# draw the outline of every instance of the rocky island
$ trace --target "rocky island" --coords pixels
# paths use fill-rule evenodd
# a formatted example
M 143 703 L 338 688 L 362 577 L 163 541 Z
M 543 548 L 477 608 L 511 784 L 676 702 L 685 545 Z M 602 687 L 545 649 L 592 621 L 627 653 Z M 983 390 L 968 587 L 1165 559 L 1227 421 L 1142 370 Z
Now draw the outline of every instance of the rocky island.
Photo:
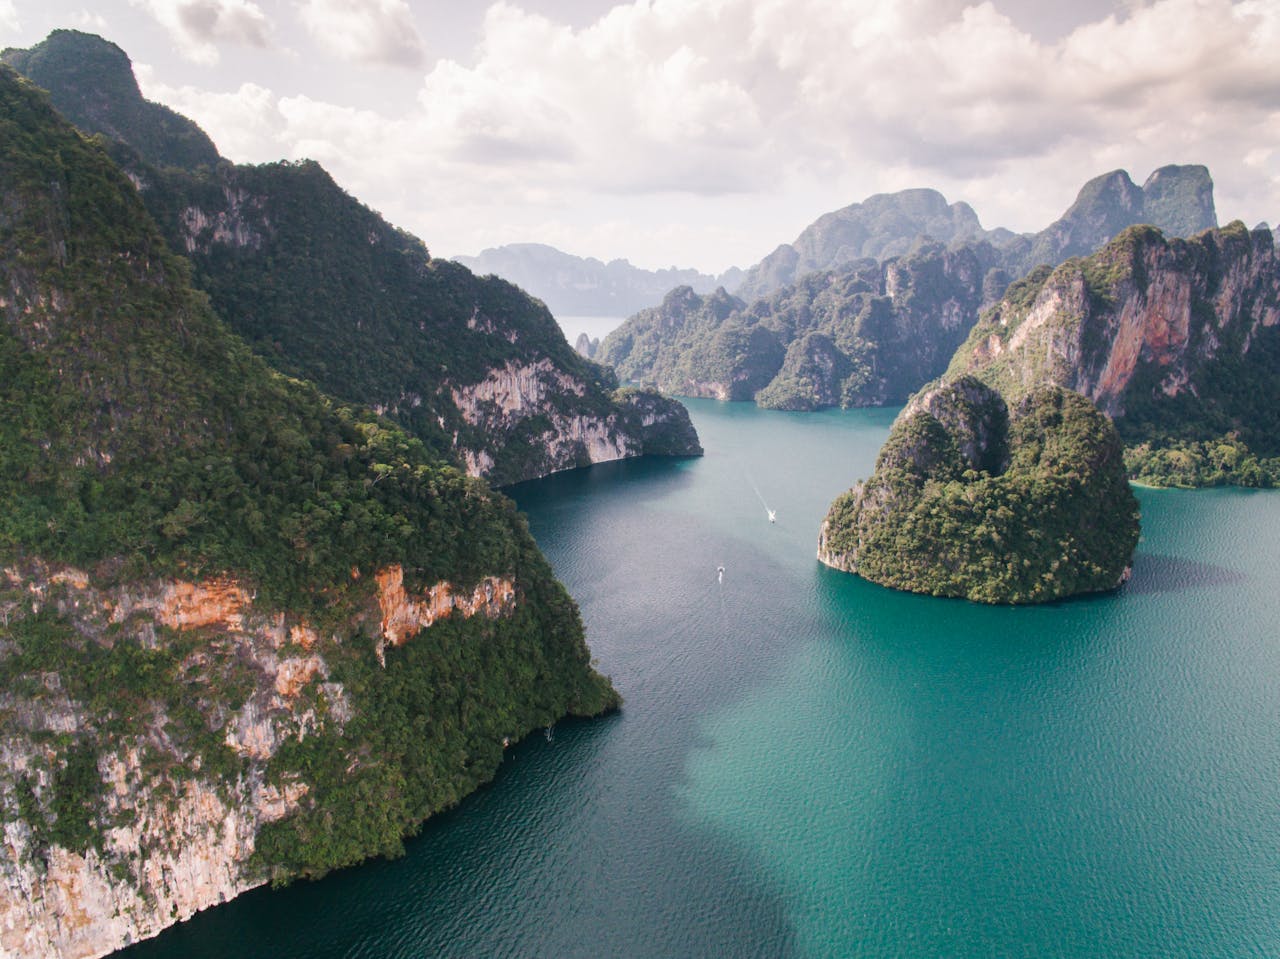
M 1139 535 L 1138 504 L 1126 481 L 1120 440 L 1110 420 L 1081 395 L 1052 385 L 1031 391 L 1010 410 L 1000 393 L 969 376 L 925 388 L 901 411 L 878 458 L 873 476 L 835 499 L 821 528 L 817 558 L 828 565 L 898 589 L 989 603 L 1035 603 L 1114 588 L 1124 582 Z

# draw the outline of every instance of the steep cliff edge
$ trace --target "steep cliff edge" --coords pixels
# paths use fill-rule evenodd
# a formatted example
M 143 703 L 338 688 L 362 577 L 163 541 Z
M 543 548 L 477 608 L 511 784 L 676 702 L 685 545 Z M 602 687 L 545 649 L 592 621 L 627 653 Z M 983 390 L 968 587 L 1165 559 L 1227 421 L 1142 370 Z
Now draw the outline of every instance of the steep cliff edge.
M 1088 396 L 1115 420 L 1121 435 L 1131 447 L 1145 445 L 1148 453 L 1168 446 L 1235 438 L 1263 457 L 1280 456 L 1280 412 L 1272 400 L 1280 386 L 1280 266 L 1271 232 L 1265 229 L 1250 231 L 1238 222 L 1185 240 L 1166 237 L 1152 227 L 1132 227 L 1091 257 L 1071 260 L 1053 271 L 1041 270 L 1011 288 L 1001 303 L 985 315 L 953 360 L 947 375 L 973 374 L 1013 397 L 1051 382 Z M 1250 454 L 1238 452 L 1237 481 L 1262 477 L 1246 464 Z
M 616 395 L 613 375 L 575 353 L 544 305 L 502 279 L 476 276 L 458 264 L 433 258 L 422 241 L 390 225 L 345 192 L 314 162 L 163 168 L 150 140 L 156 132 L 140 124 L 105 126 L 93 126 L 120 141 L 111 150 L 128 172 L 172 247 L 192 260 L 195 285 L 207 292 L 217 313 L 267 361 L 289 375 L 309 379 L 332 396 L 371 407 L 395 420 L 435 451 L 498 486 L 604 460 L 668 450 L 670 456 L 702 453 L 684 407 L 672 400 L 652 400 L 666 408 L 646 427 Z M 64 103 L 87 98 L 81 85 L 89 72 L 119 74 L 108 90 L 125 99 L 138 96 L 127 56 L 98 37 L 61 31 L 29 51 L 7 51 L 15 65 L 51 64 L 39 74 Z M 513 399 L 497 416 L 484 398 L 495 391 Z M 74 62 L 94 65 L 94 70 L 55 67 L 71 62 L 68 47 L 74 47 Z
M 1036 603 L 1116 587 L 1124 580 L 1139 536 L 1137 502 L 1125 479 L 1121 444 L 1110 421 L 1085 398 L 1052 385 L 1033 391 L 1009 410 L 1000 394 L 971 377 L 923 389 L 901 412 L 880 454 L 873 475 L 834 501 L 821 528 L 817 555 L 821 562 L 893 588 L 991 603 Z
M 337 406 L 308 385 L 272 372 L 225 328 L 188 281 L 190 267 L 170 252 L 131 184 L 102 151 L 58 118 L 42 94 L 0 67 L 0 500 L 0 917 L 0 956 L 99 956 L 256 884 L 310 875 L 399 850 L 403 836 L 492 776 L 504 744 L 567 713 L 592 715 L 617 706 L 616 692 L 591 668 L 576 607 L 554 578 L 511 503 L 434 457 L 417 441 L 366 410 Z

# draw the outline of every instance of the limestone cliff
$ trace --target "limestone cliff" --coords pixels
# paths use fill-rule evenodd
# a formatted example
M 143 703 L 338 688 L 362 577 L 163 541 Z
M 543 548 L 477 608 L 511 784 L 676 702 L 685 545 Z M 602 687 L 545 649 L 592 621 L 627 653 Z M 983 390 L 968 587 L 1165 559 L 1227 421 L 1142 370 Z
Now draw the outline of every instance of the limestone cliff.
M 282 745 L 341 732 L 356 717 L 352 694 L 333 674 L 350 629 L 373 636 L 378 647 L 402 646 L 443 618 L 510 617 L 519 601 L 517 583 L 493 576 L 461 594 L 448 582 L 409 595 L 398 565 L 378 571 L 374 590 L 337 632 L 318 629 L 301 618 L 256 605 L 246 587 L 231 579 L 108 584 L 83 571 L 29 560 L 4 569 L 0 607 L 8 639 L 0 663 L 5 681 L 0 701 L 0 807 L 20 812 L 5 818 L 0 873 L 0 957 L 98 957 L 270 879 L 272 866 L 256 850 L 260 830 L 314 804 L 307 772 L 287 769 L 279 762 Z M 68 654 L 78 646 L 88 665 L 56 660 L 49 633 L 65 632 Z M 66 774 L 80 755 L 88 776 L 75 783 Z M 95 674 L 114 677 L 115 688 L 99 688 Z M 72 752 L 53 743 L 58 736 L 73 740 Z
M 578 611 L 541 556 L 514 504 L 453 467 L 371 410 L 337 404 L 311 385 L 276 373 L 232 335 L 189 281 L 190 267 L 169 249 L 130 181 L 102 150 L 59 118 L 42 93 L 0 66 L 0 500 L 0 956 L 98 956 L 265 881 L 284 882 L 401 851 L 403 838 L 492 776 L 506 742 L 567 714 L 595 715 L 619 704 L 610 683 L 591 668 Z
M 611 396 L 611 404 L 602 409 L 566 407 L 556 400 L 565 396 L 583 396 L 589 388 L 545 359 L 521 367 L 511 363 L 492 371 L 480 382 L 451 390 L 450 398 L 469 430 L 455 431 L 453 445 L 463 457 L 468 472 L 503 484 L 562 470 L 641 455 L 689 455 L 703 452 L 684 408 L 651 392 L 629 390 Z M 483 442 L 480 437 L 507 437 L 502 451 L 509 460 L 512 445 L 521 444 L 525 449 L 519 460 L 526 465 L 521 472 L 512 473 L 496 460 L 493 441 Z
M 1128 441 L 1166 438 L 1203 439 L 1235 430 L 1271 454 L 1279 451 L 1274 395 L 1280 383 L 1280 264 L 1269 230 L 1249 231 L 1239 222 L 1184 240 L 1166 237 L 1153 228 L 1133 227 L 1091 257 L 1069 261 L 1051 273 L 1041 272 L 1015 286 L 977 325 L 953 361 L 948 375 L 971 373 L 1015 397 L 1049 382 L 1088 396 L 1115 421 Z
M 1035 390 L 1009 410 L 1000 394 L 971 377 L 925 388 L 901 412 L 879 456 L 873 475 L 834 501 L 820 530 L 818 560 L 892 588 L 992 603 L 1035 603 L 1117 587 L 1125 578 L 1139 535 L 1137 503 L 1125 480 L 1121 444 L 1110 421 L 1081 396 L 1054 386 Z

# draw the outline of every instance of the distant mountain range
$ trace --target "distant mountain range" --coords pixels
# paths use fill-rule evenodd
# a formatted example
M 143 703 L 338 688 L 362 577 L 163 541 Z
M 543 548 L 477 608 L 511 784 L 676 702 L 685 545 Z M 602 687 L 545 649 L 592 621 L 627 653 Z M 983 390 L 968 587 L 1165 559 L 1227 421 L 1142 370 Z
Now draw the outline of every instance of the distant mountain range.
M 708 293 L 720 286 L 735 287 L 741 282 L 744 273 L 735 267 L 716 277 L 691 269 L 671 268 L 653 271 L 636 267 L 624 259 L 616 259 L 606 263 L 594 258 L 582 258 L 539 243 L 517 243 L 486 249 L 477 256 L 458 256 L 453 259 L 478 275 L 493 274 L 519 286 L 542 300 L 553 313 L 559 316 L 626 316 L 657 303 L 674 287 L 687 286 L 698 292 Z
M 1173 235 L 1186 236 L 1216 226 L 1212 179 L 1204 165 L 1165 166 L 1153 172 L 1141 188 L 1136 185 L 1121 169 L 1089 180 L 1061 218 L 1037 234 L 1016 234 L 1003 228 L 984 230 L 970 205 L 960 202 L 949 205 L 943 195 L 931 189 L 915 189 L 877 195 L 817 218 L 792 244 L 783 244 L 747 271 L 735 294 L 747 301 L 771 293 L 814 271 L 835 269 L 861 259 L 882 260 L 907 253 L 925 237 L 947 245 L 984 240 L 1003 252 L 1003 264 L 1013 275 L 1022 275 L 1038 264 L 1061 262 L 1071 256 L 1088 254 L 1131 224 L 1150 223 Z
M 453 258 L 477 274 L 495 274 L 541 298 L 556 315 L 625 316 L 659 304 L 667 292 L 682 286 L 704 295 L 721 287 L 748 302 L 787 287 L 809 273 L 840 268 L 860 260 L 881 261 L 909 253 L 927 239 L 949 246 L 985 240 L 1001 252 L 1001 265 L 1013 276 L 1023 275 L 1040 263 L 1059 263 L 1071 256 L 1088 254 L 1132 223 L 1151 223 L 1172 235 L 1186 236 L 1217 225 L 1210 174 L 1203 165 L 1165 166 L 1152 173 L 1141 187 L 1135 184 L 1126 172 L 1117 170 L 1089 181 L 1063 216 L 1038 233 L 1018 234 L 1003 228 L 985 229 L 969 203 L 950 203 L 935 189 L 911 189 L 873 196 L 817 218 L 791 243 L 782 245 L 745 271 L 735 267 L 716 277 L 691 269 L 642 270 L 621 259 L 608 262 L 571 255 L 544 244 L 522 243 L 487 249 L 479 255 Z

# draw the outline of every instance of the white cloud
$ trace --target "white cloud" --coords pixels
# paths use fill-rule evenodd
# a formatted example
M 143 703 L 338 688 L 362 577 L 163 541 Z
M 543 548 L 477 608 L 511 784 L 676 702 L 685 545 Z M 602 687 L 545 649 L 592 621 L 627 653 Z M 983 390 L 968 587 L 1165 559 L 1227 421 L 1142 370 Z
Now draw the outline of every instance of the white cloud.
M 79 29 L 104 35 L 108 32 L 108 20 L 100 14 L 84 8 L 71 15 L 71 22 Z
M 11 33 L 15 34 L 20 30 L 21 26 L 13 0 L 0 0 L 0 35 Z
M 397 66 L 415 67 L 424 64 L 425 48 L 406 0 L 302 0 L 297 6 L 302 22 L 314 39 L 332 54 L 345 60 Z
M 220 57 L 218 44 L 227 43 L 265 48 L 269 45 L 272 25 L 260 7 L 251 0 L 129 0 L 132 5 L 147 12 L 162 25 L 179 44 L 178 50 L 185 58 L 197 63 L 209 65 L 217 63 Z
M 283 134 L 277 98 L 270 90 L 252 83 L 245 83 L 231 93 L 213 93 L 190 86 L 175 87 L 157 83 L 153 68 L 145 64 L 134 64 L 134 71 L 144 97 L 163 103 L 197 122 L 215 143 L 221 155 L 236 162 L 247 163 L 271 162 L 288 155 L 289 145 Z
M 625 244 L 627 237 L 601 223 L 632 222 L 630 240 L 649 248 L 614 246 L 589 252 L 657 264 L 707 264 L 710 255 L 750 262 L 796 232 L 771 233 L 751 209 L 769 209 L 770 222 L 804 224 L 820 213 L 880 191 L 927 185 L 973 204 L 986 225 L 1036 230 L 1063 211 L 1086 178 L 1123 166 L 1139 180 L 1165 162 L 1206 162 L 1216 177 L 1220 213 L 1253 221 L 1280 215 L 1280 4 L 1268 0 L 1155 0 L 1046 44 L 1024 32 L 993 1 L 935 0 L 636 0 L 577 30 L 501 1 L 489 9 L 471 62 L 438 61 L 422 82 L 418 110 L 392 116 L 296 96 L 276 100 L 257 87 L 191 104 L 192 113 L 230 155 L 237 136 L 246 157 L 262 156 L 264 142 L 280 156 L 319 158 L 350 191 L 434 243 L 441 234 L 454 253 L 537 235 L 539 227 Z

